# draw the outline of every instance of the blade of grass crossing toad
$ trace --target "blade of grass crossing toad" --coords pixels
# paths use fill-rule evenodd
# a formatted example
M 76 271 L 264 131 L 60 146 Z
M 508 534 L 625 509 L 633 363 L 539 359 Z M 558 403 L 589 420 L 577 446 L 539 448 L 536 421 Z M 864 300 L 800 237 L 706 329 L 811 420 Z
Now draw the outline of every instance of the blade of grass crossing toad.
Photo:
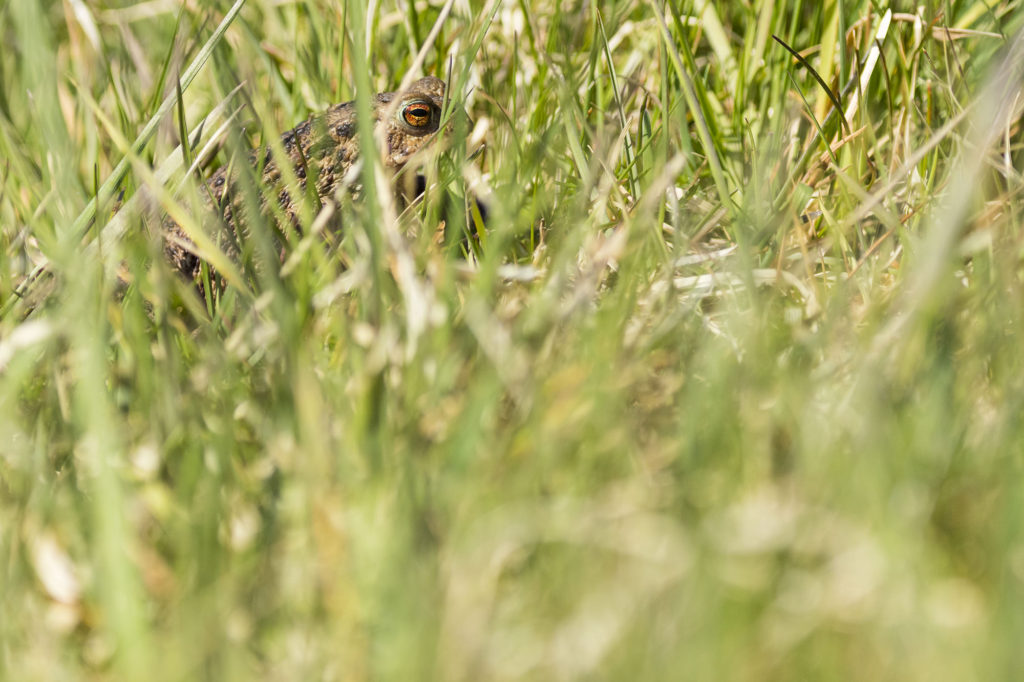
M 380 323 L 384 314 L 383 291 L 385 269 L 382 230 L 383 215 L 378 200 L 376 177 L 377 155 L 364 154 L 359 172 L 367 214 L 364 233 L 368 241 L 370 256 L 369 270 L 371 285 L 366 292 L 367 313 L 371 324 L 376 325 Z M 345 3 L 346 13 L 350 19 L 344 32 L 344 39 L 347 44 L 353 69 L 357 131 L 361 141 L 371 142 L 374 138 L 374 123 L 370 104 L 371 86 L 367 67 L 368 53 L 364 46 L 369 38 L 367 34 L 367 6 L 360 0 L 350 0 Z M 363 148 L 371 147 L 361 142 Z
M 195 244 L 197 252 L 203 260 L 207 261 L 231 283 L 244 291 L 243 279 L 231 260 L 219 249 L 195 220 L 173 197 L 149 166 L 137 156 L 95 100 L 84 93 L 82 95 L 92 109 L 94 114 L 107 129 L 115 143 L 124 149 L 125 159 L 132 163 L 135 171 L 155 194 L 171 219 L 175 221 Z

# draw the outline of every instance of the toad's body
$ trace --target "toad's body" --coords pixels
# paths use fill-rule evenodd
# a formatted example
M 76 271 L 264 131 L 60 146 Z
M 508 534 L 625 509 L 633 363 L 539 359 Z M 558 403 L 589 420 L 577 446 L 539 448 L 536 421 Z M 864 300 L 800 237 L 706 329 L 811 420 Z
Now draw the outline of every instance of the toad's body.
M 307 174 L 315 174 L 317 195 L 322 203 L 333 200 L 335 193 L 350 180 L 346 177 L 359 159 L 359 140 L 355 101 L 334 105 L 325 112 L 315 115 L 281 136 L 281 145 L 287 155 L 304 193 Z M 402 93 L 377 93 L 371 103 L 376 129 L 386 145 L 381 154 L 386 167 L 395 173 L 434 136 L 438 129 L 445 84 L 437 78 L 427 77 L 415 82 Z M 210 197 L 228 229 L 237 232 L 236 215 L 242 211 L 244 193 L 234 186 L 241 173 L 229 163 L 215 172 L 207 182 Z M 258 173 L 262 168 L 261 183 L 266 196 L 277 191 L 280 209 L 294 222 L 297 208 L 294 202 L 302 193 L 290 193 L 282 187 L 281 171 L 268 147 L 262 159 L 255 153 L 248 159 Z M 168 234 L 165 251 L 175 267 L 188 277 L 199 278 L 200 260 L 194 253 L 191 241 L 180 227 L 171 221 L 164 224 Z

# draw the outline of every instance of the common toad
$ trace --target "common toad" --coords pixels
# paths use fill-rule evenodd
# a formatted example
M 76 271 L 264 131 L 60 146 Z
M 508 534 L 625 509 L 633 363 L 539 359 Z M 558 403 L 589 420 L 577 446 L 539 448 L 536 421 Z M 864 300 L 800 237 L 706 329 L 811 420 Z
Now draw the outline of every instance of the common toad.
M 359 159 L 359 140 L 355 102 L 345 102 L 311 117 L 281 136 L 281 146 L 287 154 L 301 186 L 300 192 L 289 193 L 282 186 L 281 171 L 269 147 L 250 155 L 249 162 L 261 175 L 262 190 L 270 196 L 276 191 L 279 207 L 297 225 L 295 197 L 300 197 L 306 190 L 306 175 L 315 173 L 316 193 L 321 202 L 332 201 L 337 191 L 352 181 L 347 177 Z M 426 77 L 414 82 L 402 93 L 378 93 L 371 102 L 376 131 L 383 129 L 384 150 L 382 156 L 385 167 L 394 174 L 401 170 L 408 160 L 430 140 L 439 127 L 445 84 L 435 77 Z M 230 163 L 215 171 L 206 184 L 214 209 L 221 215 L 225 226 L 237 235 L 239 215 L 244 212 L 244 193 L 238 186 L 239 169 Z M 179 225 L 168 219 L 163 225 L 167 235 L 165 250 L 167 257 L 180 272 L 198 282 L 202 265 L 189 238 Z

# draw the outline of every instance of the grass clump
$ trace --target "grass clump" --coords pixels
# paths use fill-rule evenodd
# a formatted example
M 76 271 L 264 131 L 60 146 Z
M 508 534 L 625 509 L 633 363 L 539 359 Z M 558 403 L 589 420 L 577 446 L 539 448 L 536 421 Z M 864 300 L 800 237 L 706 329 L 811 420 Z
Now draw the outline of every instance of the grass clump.
M 1024 547 L 1018 529 L 1022 443 L 1021 92 L 1023 55 L 1020 2 L 927 4 L 906 13 L 862 3 L 783 4 L 479 2 L 287 3 L 252 0 L 242 3 L 9 3 L 0 10 L 0 30 L 11 47 L 0 60 L 0 585 L 0 676 L 6 679 L 793 679 L 1000 679 L 1017 671 Z M 162 258 L 158 230 L 164 213 L 203 223 L 201 178 L 333 103 L 395 88 L 407 74 L 449 76 L 453 133 L 426 165 L 426 196 L 401 216 L 368 157 L 361 198 L 338 203 L 341 230 L 320 229 L 312 201 L 298 233 L 275 212 L 251 219 L 226 289 L 201 301 Z M 487 207 L 483 231 L 469 225 L 477 199 Z

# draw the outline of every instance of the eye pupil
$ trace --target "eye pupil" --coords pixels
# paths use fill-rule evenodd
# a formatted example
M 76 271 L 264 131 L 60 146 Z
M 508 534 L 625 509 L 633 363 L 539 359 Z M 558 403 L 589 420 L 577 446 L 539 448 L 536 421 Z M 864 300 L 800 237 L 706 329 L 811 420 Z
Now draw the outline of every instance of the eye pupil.
M 424 127 L 428 125 L 430 121 L 430 111 L 429 107 L 418 103 L 407 106 L 403 111 L 403 117 L 408 124 L 414 127 Z

